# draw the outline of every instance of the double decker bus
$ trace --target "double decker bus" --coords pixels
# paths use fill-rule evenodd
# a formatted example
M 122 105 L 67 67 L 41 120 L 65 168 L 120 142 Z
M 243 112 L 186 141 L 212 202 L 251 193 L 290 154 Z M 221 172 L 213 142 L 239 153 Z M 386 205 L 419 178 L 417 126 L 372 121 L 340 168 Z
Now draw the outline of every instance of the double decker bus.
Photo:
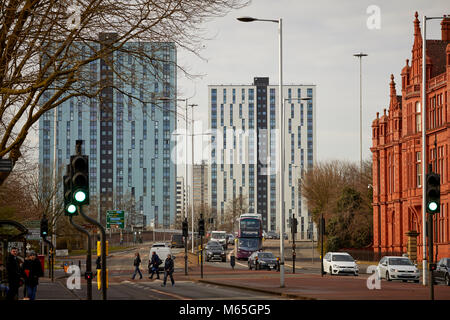
M 237 259 L 247 259 L 252 253 L 261 249 L 262 247 L 263 232 L 262 227 L 262 218 L 260 214 L 253 214 L 247 213 L 241 215 L 237 220 L 237 227 L 238 227 L 236 244 L 235 249 L 236 250 L 235 255 Z

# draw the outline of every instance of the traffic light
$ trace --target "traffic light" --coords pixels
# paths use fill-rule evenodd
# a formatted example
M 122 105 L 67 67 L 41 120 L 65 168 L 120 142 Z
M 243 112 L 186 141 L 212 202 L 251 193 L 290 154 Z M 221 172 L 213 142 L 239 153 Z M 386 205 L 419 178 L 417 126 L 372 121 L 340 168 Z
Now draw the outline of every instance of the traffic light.
M 40 230 L 40 234 L 42 238 L 46 238 L 48 235 L 48 221 L 46 217 L 45 216 L 41 219 Z
M 187 238 L 188 236 L 188 223 L 186 218 L 182 223 L 182 229 L 183 237 Z
M 85 272 L 85 279 L 88 280 L 92 280 L 93 277 L 93 273 L 91 272 Z
M 199 231 L 198 231 L 200 236 L 204 236 L 205 234 L 205 227 L 204 220 L 202 217 L 199 221 Z
M 85 205 L 89 204 L 89 167 L 88 156 L 84 155 L 76 155 L 71 157 L 71 164 L 72 180 L 71 178 L 72 186 L 72 197 L 74 204 L 81 205 Z
M 433 214 L 440 212 L 440 175 L 435 173 L 428 173 L 426 177 L 426 208 L 428 213 Z
M 291 228 L 292 234 L 298 233 L 297 232 L 298 223 L 297 218 L 292 218 L 291 223 Z
M 64 190 L 64 212 L 66 216 L 70 216 L 77 215 L 77 209 L 75 205 L 73 204 L 72 191 L 72 177 L 71 166 L 67 164 L 67 170 L 66 174 L 63 178 Z

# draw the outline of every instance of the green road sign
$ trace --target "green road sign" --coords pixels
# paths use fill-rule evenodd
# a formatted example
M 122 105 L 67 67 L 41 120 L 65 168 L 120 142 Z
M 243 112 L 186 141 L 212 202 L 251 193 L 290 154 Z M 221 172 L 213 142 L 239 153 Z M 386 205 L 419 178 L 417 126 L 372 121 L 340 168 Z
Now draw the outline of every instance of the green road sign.
M 125 214 L 123 210 L 113 210 L 115 211 L 109 210 L 111 211 L 107 211 L 106 220 L 106 228 L 111 228 L 111 226 L 115 226 L 118 228 L 124 229 L 124 224 L 125 226 L 124 220 Z

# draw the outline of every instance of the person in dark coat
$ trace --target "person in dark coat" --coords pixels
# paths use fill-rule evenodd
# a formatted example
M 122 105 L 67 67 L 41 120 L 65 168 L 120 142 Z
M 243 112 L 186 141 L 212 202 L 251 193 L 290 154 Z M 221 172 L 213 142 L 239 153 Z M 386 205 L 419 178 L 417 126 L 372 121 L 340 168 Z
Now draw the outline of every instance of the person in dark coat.
M 18 300 L 18 291 L 21 284 L 21 274 L 20 263 L 17 256 L 18 254 L 18 249 L 15 247 L 13 247 L 10 252 L 7 259 L 6 266 L 8 282 L 9 289 L 7 293 L 6 300 Z
M 170 277 L 172 285 L 173 287 L 175 283 L 173 277 L 174 268 L 174 264 L 173 259 L 172 259 L 170 254 L 168 254 L 166 260 L 165 259 L 164 271 L 165 271 L 163 283 L 164 284 L 160 285 L 164 287 L 166 285 L 167 277 L 170 276 Z
M 25 284 L 26 288 L 27 296 L 29 300 L 35 300 L 36 295 L 37 287 L 39 283 L 38 279 L 43 276 L 43 272 L 42 268 L 41 263 L 36 257 L 36 253 L 32 251 L 29 256 L 29 259 L 25 260 L 22 266 L 22 273 L 25 280 Z
M 151 259 L 149 262 L 148 269 L 149 267 L 149 273 L 151 273 L 149 279 L 153 279 L 153 276 L 156 272 L 157 279 L 160 279 L 159 272 L 159 266 L 162 262 L 158 255 L 157 255 L 155 251 L 153 251 Z
M 139 273 L 140 277 L 141 280 L 142 278 L 142 274 L 139 267 L 140 267 L 141 261 L 140 256 L 138 252 L 136 252 L 135 255 L 134 264 L 135 270 L 133 275 L 132 277 L 133 281 L 137 273 Z
M 230 258 L 230 264 L 233 270 L 234 270 L 235 264 L 235 256 L 233 252 L 232 251 Z

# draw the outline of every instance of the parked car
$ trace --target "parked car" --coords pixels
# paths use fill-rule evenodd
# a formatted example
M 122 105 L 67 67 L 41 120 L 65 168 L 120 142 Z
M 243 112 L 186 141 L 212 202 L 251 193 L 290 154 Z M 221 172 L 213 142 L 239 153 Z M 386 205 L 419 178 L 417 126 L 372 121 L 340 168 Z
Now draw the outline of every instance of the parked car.
M 328 252 L 323 259 L 323 264 L 324 272 L 331 275 L 340 274 L 351 274 L 358 277 L 359 271 L 358 266 L 354 258 L 349 254 L 345 252 Z
M 384 278 L 388 281 L 395 280 L 401 280 L 406 283 L 408 280 L 412 280 L 417 283 L 419 282 L 420 272 L 416 265 L 407 257 L 391 256 L 384 256 L 380 261 L 377 267 L 377 271 L 380 278 Z
M 448 286 L 450 286 L 450 258 L 443 258 L 437 263 L 436 268 L 437 269 L 433 271 L 433 277 L 435 282 L 438 283 L 442 282 Z
M 221 262 L 226 262 L 226 253 L 224 249 L 221 244 L 217 241 L 209 241 L 206 246 L 205 251 L 205 258 L 206 262 L 217 259 L 223 261 Z
M 233 234 L 228 234 L 227 237 L 227 243 L 233 245 L 235 241 L 235 238 Z
M 171 237 L 171 243 L 170 241 L 171 247 L 172 248 L 184 248 L 184 238 L 182 234 L 173 234 Z
M 175 256 L 173 255 L 171 250 L 170 247 L 168 247 L 166 243 L 154 243 L 151 248 L 149 254 L 149 260 L 151 260 L 152 255 L 155 250 L 156 253 L 163 262 L 164 262 L 167 257 L 167 256 L 169 253 L 172 257 L 172 259 L 175 259 Z M 164 263 L 159 266 L 160 271 L 162 269 L 164 269 Z
M 256 270 L 263 269 L 276 270 L 277 266 L 277 260 L 275 256 L 274 256 L 272 252 L 253 252 L 248 259 L 248 266 L 251 271 L 254 267 L 255 269 Z
M 266 234 L 265 239 L 279 239 L 279 235 L 275 232 L 271 231 L 268 231 Z

